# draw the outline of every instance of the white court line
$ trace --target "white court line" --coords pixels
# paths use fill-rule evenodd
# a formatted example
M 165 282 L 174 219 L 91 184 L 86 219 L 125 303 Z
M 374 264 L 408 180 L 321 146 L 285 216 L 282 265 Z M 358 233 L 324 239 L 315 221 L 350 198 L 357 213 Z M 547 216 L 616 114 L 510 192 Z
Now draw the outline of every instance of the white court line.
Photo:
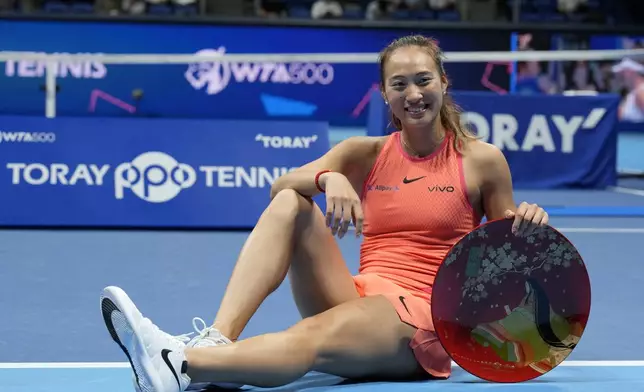
M 639 196 L 644 196 L 644 190 L 622 187 L 609 187 L 610 190 L 619 193 L 629 194 Z
M 28 362 L 26 363 L 0 363 L 0 369 L 77 369 L 88 368 L 92 369 L 101 368 L 106 368 L 110 369 L 119 368 L 130 368 L 129 362 L 68 362 L 32 363 Z M 644 360 L 626 360 L 622 361 L 618 360 L 610 361 L 611 360 L 603 361 L 600 360 L 596 361 L 565 361 L 558 366 L 567 367 L 644 367 Z M 457 366 L 454 362 L 453 366 Z
M 100 368 L 126 368 L 130 367 L 129 362 L 51 362 L 47 363 L 31 362 L 27 362 L 25 363 L 0 363 L 0 369 L 70 369 L 93 368 L 91 369 Z
M 613 361 L 565 361 L 559 366 L 570 367 L 640 367 L 644 366 L 644 361 L 632 360 L 626 360 L 622 361 L 617 360 Z
M 606 233 L 604 234 L 612 233 L 629 234 L 627 233 L 636 234 L 640 234 L 644 233 L 644 228 L 555 228 L 563 233 Z
M 586 233 L 609 234 L 644 234 L 644 228 L 606 228 L 584 227 L 579 227 L 565 228 L 554 227 L 559 231 L 563 233 Z M 355 231 L 355 227 L 350 226 L 348 231 Z

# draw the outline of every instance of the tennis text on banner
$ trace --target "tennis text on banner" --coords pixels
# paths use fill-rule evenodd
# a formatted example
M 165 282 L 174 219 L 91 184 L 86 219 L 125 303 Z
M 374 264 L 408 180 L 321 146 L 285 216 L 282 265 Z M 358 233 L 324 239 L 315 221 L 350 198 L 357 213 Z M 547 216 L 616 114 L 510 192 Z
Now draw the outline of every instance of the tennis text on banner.
M 108 69 L 104 64 L 94 61 L 70 61 L 68 62 L 55 62 L 54 67 L 56 77 L 61 78 L 86 79 L 102 79 L 106 78 Z M 46 70 L 46 61 L 20 60 L 10 60 L 5 63 L 5 74 L 7 77 L 30 78 L 41 78 L 45 76 Z M 58 54 L 63 55 L 70 53 L 50 53 L 54 55 Z M 101 53 L 90 53 L 98 56 Z M 84 53 L 75 53 L 81 55 Z M 40 53 L 45 54 L 45 52 Z

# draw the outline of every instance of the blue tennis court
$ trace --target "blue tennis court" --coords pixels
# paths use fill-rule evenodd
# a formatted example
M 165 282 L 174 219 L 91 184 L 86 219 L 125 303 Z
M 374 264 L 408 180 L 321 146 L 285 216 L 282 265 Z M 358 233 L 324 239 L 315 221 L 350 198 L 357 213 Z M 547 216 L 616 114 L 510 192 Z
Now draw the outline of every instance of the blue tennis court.
M 591 319 L 579 344 L 567 361 L 541 378 L 520 384 L 492 384 L 455 367 L 449 380 L 416 382 L 351 381 L 315 372 L 280 388 L 242 388 L 286 392 L 527 391 L 564 392 L 644 392 L 644 307 L 639 296 L 644 285 L 644 265 L 639 246 L 644 241 L 644 107 L 635 107 L 644 82 L 644 27 L 644 8 L 631 1 L 589 0 L 437 1 L 195 0 L 0 0 L 0 134 L 0 392 L 134 392 L 130 365 L 105 328 L 98 300 L 104 286 L 122 286 L 143 313 L 164 331 L 177 336 L 193 332 L 194 317 L 212 323 L 248 231 L 220 229 L 251 226 L 266 204 L 270 184 L 289 170 L 319 157 L 335 144 L 352 136 L 388 134 L 403 112 L 415 121 L 429 113 L 440 113 L 442 128 L 453 128 L 457 115 L 483 140 L 500 148 L 511 165 L 513 184 L 540 189 L 516 191 L 515 200 L 539 203 L 550 215 L 550 223 L 569 238 L 584 258 L 592 284 Z M 284 330 L 301 319 L 286 281 L 262 305 L 239 339 Z M 427 48 L 432 61 L 392 61 L 400 71 L 387 66 L 399 46 Z M 352 274 L 358 272 L 360 240 L 349 235 L 338 241 Z M 96 228 L 138 227 L 151 230 L 112 230 Z M 414 34 L 382 52 L 392 40 Z M 574 186 L 596 190 L 552 190 Z M 614 186 L 615 168 L 621 176 L 618 187 Z
M 193 316 L 211 322 L 238 254 L 248 232 L 41 231 L 3 231 L 0 237 L 0 252 L 3 261 L 0 276 L 0 306 L 3 310 L 0 325 L 0 390 L 8 392 L 103 392 L 132 391 L 131 374 L 121 353 L 109 338 L 100 317 L 98 302 L 100 290 L 107 285 L 120 285 L 130 294 L 144 313 L 170 334 L 191 333 Z M 642 195 L 612 191 L 517 191 L 516 199 L 536 202 L 552 210 L 552 223 L 570 238 L 585 258 L 593 287 L 592 308 L 590 322 L 582 341 L 567 361 L 550 373 L 534 381 L 515 385 L 495 385 L 475 378 L 457 368 L 452 378 L 446 381 L 396 383 L 368 382 L 355 383 L 322 374 L 310 374 L 293 384 L 273 389 L 280 391 L 305 391 L 348 390 L 356 391 L 433 390 L 483 390 L 509 388 L 516 390 L 565 391 L 644 390 L 644 355 L 642 349 L 644 316 L 638 294 L 644 284 L 644 272 L 638 244 L 644 240 L 644 216 L 636 211 L 644 202 Z M 241 337 L 281 330 L 296 322 L 299 317 L 286 282 L 262 306 Z M 339 242 L 352 272 L 357 272 L 359 241 L 349 236 Z M 630 208 L 630 216 L 619 213 Z

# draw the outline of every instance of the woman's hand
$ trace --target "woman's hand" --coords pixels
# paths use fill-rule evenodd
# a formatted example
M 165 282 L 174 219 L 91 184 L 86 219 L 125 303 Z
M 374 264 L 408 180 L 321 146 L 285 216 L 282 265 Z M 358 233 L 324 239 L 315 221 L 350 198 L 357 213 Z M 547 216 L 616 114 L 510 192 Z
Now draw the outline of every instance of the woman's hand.
M 544 209 L 535 204 L 529 204 L 526 202 L 522 202 L 515 212 L 508 210 L 504 213 L 507 219 L 514 219 L 514 222 L 512 226 L 512 232 L 516 235 L 524 235 L 524 236 L 532 234 L 537 228 L 548 224 L 548 214 Z
M 334 172 L 323 174 L 320 179 L 321 186 L 325 189 L 326 199 L 326 225 L 331 228 L 333 236 L 337 234 L 339 238 L 343 238 L 347 231 L 352 220 L 353 220 L 356 231 L 356 238 L 362 234 L 364 218 L 360 199 L 347 177 L 340 173 Z

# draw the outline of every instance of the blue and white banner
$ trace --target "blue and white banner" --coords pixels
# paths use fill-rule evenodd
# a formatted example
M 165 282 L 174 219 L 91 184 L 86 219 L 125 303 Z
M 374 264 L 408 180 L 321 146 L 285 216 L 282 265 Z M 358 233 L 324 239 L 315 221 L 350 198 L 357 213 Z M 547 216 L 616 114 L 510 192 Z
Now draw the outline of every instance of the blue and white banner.
M 266 120 L 281 119 L 300 119 L 329 122 L 333 125 L 365 125 L 368 94 L 379 81 L 378 64 L 346 64 L 319 62 L 284 63 L 258 60 L 253 62 L 208 61 L 189 64 L 106 64 L 99 61 L 71 61 L 56 64 L 57 100 L 57 114 L 63 116 L 165 117 Z M 29 21 L 3 20 L 0 24 L 0 51 L 20 51 L 69 54 L 150 54 L 321 53 L 377 53 L 391 41 L 401 36 L 414 33 L 436 37 L 445 51 L 510 50 L 510 33 L 487 31 L 446 31 L 424 30 L 233 25 L 205 25 L 74 21 Z M 0 97 L 0 114 L 44 115 L 45 105 L 45 63 L 17 59 L 0 63 L 0 83 L 3 93 Z M 486 90 L 492 86 L 508 89 L 507 67 L 478 62 L 466 63 L 447 63 L 454 88 L 472 90 Z
M 253 226 L 270 201 L 270 187 L 277 177 L 322 155 L 329 149 L 327 124 L 314 122 L 269 122 L 194 120 L 60 118 L 51 120 L 33 117 L 0 116 L 0 206 L 0 226 L 40 226 L 230 228 L 245 228 Z
M 474 92 L 455 92 L 454 99 L 463 110 L 462 119 L 481 139 L 498 147 L 504 154 L 509 163 L 515 187 L 523 189 L 547 189 L 577 187 L 600 189 L 617 184 L 617 113 L 619 97 L 615 95 L 579 96 L 557 96 L 541 95 L 527 96 Z M 386 110 L 370 109 L 372 115 L 368 129 L 369 134 L 373 135 L 386 133 L 389 120 Z M 376 105 L 385 105 L 373 96 L 372 101 Z

